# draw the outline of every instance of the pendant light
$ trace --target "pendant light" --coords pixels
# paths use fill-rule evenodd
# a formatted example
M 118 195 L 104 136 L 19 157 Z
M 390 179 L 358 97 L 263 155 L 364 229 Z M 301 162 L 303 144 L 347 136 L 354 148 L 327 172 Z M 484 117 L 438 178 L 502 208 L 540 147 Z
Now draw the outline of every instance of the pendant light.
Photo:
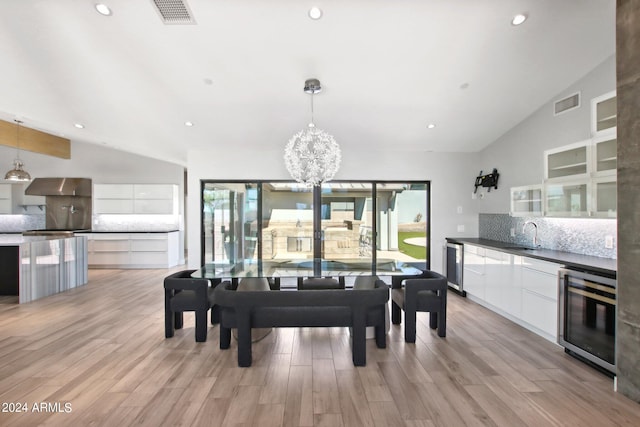
M 6 173 L 4 179 L 9 181 L 22 182 L 30 181 L 31 177 L 29 173 L 23 170 L 23 166 L 24 164 L 21 160 L 19 156 L 20 148 L 19 149 L 20 135 L 20 126 L 22 122 L 18 120 L 15 120 L 16 124 L 16 132 L 17 136 L 16 139 L 17 155 L 14 161 L 14 168 Z
M 332 179 L 339 169 L 341 158 L 341 150 L 334 137 L 323 130 L 316 128 L 313 119 L 313 95 L 320 92 L 322 88 L 318 79 L 308 79 L 305 83 L 304 92 L 311 95 L 311 121 L 306 129 L 301 130 L 292 137 L 285 148 L 284 158 L 286 167 L 290 174 L 296 181 L 310 185 L 317 186 Z

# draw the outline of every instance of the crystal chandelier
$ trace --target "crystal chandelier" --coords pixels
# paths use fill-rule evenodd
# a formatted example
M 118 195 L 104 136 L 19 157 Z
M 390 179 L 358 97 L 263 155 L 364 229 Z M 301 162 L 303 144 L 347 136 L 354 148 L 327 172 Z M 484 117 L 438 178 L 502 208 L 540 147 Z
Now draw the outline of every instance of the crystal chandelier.
M 285 149 L 284 158 L 286 167 L 290 174 L 296 181 L 310 185 L 317 186 L 332 179 L 339 168 L 341 159 L 341 150 L 334 137 L 323 130 L 317 128 L 313 122 L 313 95 L 321 91 L 320 81 L 316 79 L 308 79 L 305 83 L 304 92 L 311 94 L 311 121 L 307 128 L 296 133 L 289 141 Z
M 6 180 L 22 182 L 31 180 L 31 177 L 28 172 L 24 171 L 23 168 L 24 163 L 22 161 L 19 157 L 19 140 L 19 132 L 21 121 L 15 120 L 17 124 L 17 129 L 16 131 L 17 135 L 16 139 L 17 155 L 14 161 L 14 168 L 6 173 L 4 179 Z

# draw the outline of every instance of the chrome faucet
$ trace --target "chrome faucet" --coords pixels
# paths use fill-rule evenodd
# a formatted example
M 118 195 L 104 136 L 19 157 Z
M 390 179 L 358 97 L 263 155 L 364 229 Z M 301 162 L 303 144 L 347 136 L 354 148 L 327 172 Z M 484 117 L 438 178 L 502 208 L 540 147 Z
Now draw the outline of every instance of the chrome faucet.
M 80 210 L 73 205 L 69 205 L 67 206 L 62 206 L 62 209 L 68 209 L 71 214 L 74 214 L 78 212 Z
M 523 226 L 522 232 L 524 233 L 527 225 L 531 223 L 534 227 L 533 246 L 535 247 L 533 248 L 538 247 L 538 242 L 537 235 L 538 227 L 536 223 L 532 221 L 526 221 Z

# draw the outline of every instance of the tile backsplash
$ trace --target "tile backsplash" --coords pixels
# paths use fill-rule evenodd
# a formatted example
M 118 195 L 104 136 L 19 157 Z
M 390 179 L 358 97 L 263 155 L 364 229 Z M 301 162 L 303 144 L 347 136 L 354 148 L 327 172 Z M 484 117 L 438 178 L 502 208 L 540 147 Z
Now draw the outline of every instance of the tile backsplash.
M 479 214 L 479 237 L 487 239 L 511 243 L 526 246 L 533 246 L 534 227 L 530 225 L 523 231 L 523 227 L 526 221 L 533 221 L 537 226 L 537 236 L 538 244 L 541 248 L 570 252 L 613 259 L 617 259 L 617 221 L 613 219 L 577 218 L 523 217 L 513 217 L 507 214 Z M 612 239 L 613 248 L 606 248 L 605 242 Z M 513 229 L 515 236 L 510 236 Z
M 18 233 L 25 230 L 44 229 L 46 224 L 46 217 L 44 213 L 40 214 L 22 214 L 24 215 L 17 214 L 13 215 L 5 214 L 1 215 L 0 226 L 0 233 Z

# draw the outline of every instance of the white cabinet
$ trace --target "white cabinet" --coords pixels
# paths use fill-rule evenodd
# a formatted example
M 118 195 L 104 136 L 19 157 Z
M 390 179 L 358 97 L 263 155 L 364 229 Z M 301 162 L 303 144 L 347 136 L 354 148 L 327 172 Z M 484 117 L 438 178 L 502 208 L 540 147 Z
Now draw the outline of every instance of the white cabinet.
M 571 177 L 576 178 L 580 176 L 586 177 L 589 170 L 590 152 L 589 148 L 591 141 L 589 140 L 545 151 L 545 178 L 550 179 Z
M 464 243 L 464 288 L 471 299 L 550 340 L 556 342 L 557 337 L 558 305 L 558 270 L 561 265 L 532 258 L 513 255 L 502 251 L 485 248 Z
M 615 129 L 617 125 L 617 103 L 616 90 L 592 99 L 591 104 L 591 129 L 592 135 L 598 135 Z
M 171 232 L 167 233 L 89 233 L 77 234 L 88 237 L 88 265 L 93 268 L 169 268 L 177 265 L 179 261 L 179 232 Z
M 562 266 L 557 264 L 526 257 L 522 259 L 522 319 L 545 334 L 555 342 L 557 339 L 558 311 L 558 271 Z
M 604 218 L 615 218 L 617 215 L 617 181 L 616 176 L 610 176 L 608 177 L 600 177 L 592 180 L 592 209 L 591 214 L 594 216 Z
M 533 185 L 529 186 L 513 187 L 510 190 L 511 207 L 510 212 L 511 216 L 517 217 L 522 216 L 542 216 L 543 212 L 543 192 L 542 185 Z
M 174 215 L 178 213 L 178 186 L 173 184 L 94 184 L 94 205 L 93 209 L 95 214 L 163 214 Z
M 0 184 L 0 214 L 12 214 L 12 191 L 11 184 Z
M 592 176 L 615 176 L 617 169 L 617 138 L 615 134 L 611 135 L 607 135 L 594 138 L 593 143 L 593 159 Z
M 464 290 L 468 293 L 482 299 L 485 299 L 485 249 L 481 247 L 465 244 L 464 245 L 464 257 L 463 270 Z
M 591 197 L 587 180 L 571 180 L 569 181 L 548 181 L 545 185 L 545 212 L 546 216 L 561 217 L 584 217 L 589 216 L 590 208 L 589 210 L 590 197 Z
M 94 198 L 93 207 L 93 212 L 96 214 L 134 214 L 133 199 L 102 199 Z
M 520 257 L 500 251 L 487 249 L 485 259 L 485 300 L 493 306 L 513 316 L 519 317 L 521 313 L 521 290 L 520 267 Z
M 133 199 L 134 192 L 133 188 L 133 184 L 94 184 L 93 189 L 93 197 L 97 199 Z
M 41 196 L 32 196 L 24 195 L 24 191 L 27 185 L 22 183 L 2 183 L 0 186 L 0 214 L 19 214 L 41 212 L 45 204 L 45 197 Z M 30 207 L 39 208 L 34 211 L 27 209 Z

